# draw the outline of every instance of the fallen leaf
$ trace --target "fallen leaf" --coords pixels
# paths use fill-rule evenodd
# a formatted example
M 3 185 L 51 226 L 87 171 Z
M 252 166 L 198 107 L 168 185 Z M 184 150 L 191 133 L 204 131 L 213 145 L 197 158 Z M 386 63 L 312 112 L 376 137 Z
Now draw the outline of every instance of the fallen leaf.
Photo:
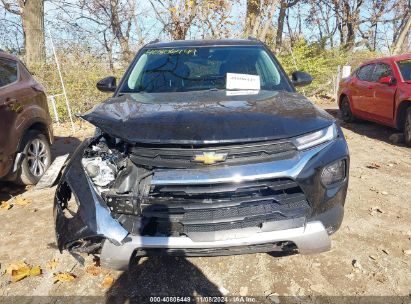
M 64 273 L 60 273 L 54 274 L 53 278 L 54 282 L 52 283 L 63 282 L 71 282 L 75 280 L 76 276 L 73 274 L 66 272 Z
M 372 169 L 377 169 L 381 168 L 381 165 L 377 164 L 379 163 L 374 163 L 375 162 L 371 163 L 372 164 L 366 166 L 367 168 Z
M 49 269 L 53 270 L 53 269 L 57 268 L 57 267 L 59 263 L 56 259 L 55 259 L 48 261 L 46 264 L 46 268 Z
M 38 266 L 32 267 L 27 264 L 24 262 L 20 262 L 17 264 L 13 264 L 8 266 L 7 272 L 12 275 L 11 276 L 12 282 L 16 282 L 21 280 L 29 276 L 36 276 L 41 275 L 42 271 L 40 267 L 41 266 Z
M 23 261 L 19 261 L 15 263 L 13 263 L 8 265 L 6 269 L 6 273 L 9 275 L 11 275 L 13 270 L 18 270 L 20 268 L 27 266 L 27 264 Z
M 94 276 L 98 276 L 101 272 L 101 268 L 94 265 L 91 265 L 86 267 L 86 271 L 87 273 L 92 275 Z
M 0 210 L 10 210 L 8 209 L 12 208 L 13 205 L 8 202 L 1 202 L 0 206 Z
M 15 270 L 12 270 L 11 276 L 12 278 L 12 282 L 16 282 L 21 280 L 30 275 L 30 268 L 27 264 L 26 266 L 19 268 Z
M 30 272 L 30 276 L 37 276 L 42 274 L 42 271 L 40 266 L 36 266 L 32 268 L 31 268 Z
M 114 279 L 112 276 L 108 275 L 103 279 L 101 286 L 102 285 L 103 288 L 107 288 L 111 287 L 112 283 L 113 285 Z
M 31 203 L 31 200 L 28 199 L 20 196 L 14 199 L 14 204 L 18 205 L 23 206 L 27 205 Z

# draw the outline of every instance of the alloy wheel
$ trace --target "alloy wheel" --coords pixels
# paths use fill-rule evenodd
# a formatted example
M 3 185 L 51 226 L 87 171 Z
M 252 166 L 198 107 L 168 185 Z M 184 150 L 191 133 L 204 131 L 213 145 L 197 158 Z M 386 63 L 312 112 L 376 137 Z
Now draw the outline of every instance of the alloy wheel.
M 27 152 L 27 156 L 28 166 L 30 171 L 34 176 L 39 177 L 43 175 L 47 168 L 47 164 L 49 163 L 49 158 L 50 156 L 44 142 L 37 138 L 31 141 L 28 148 Z

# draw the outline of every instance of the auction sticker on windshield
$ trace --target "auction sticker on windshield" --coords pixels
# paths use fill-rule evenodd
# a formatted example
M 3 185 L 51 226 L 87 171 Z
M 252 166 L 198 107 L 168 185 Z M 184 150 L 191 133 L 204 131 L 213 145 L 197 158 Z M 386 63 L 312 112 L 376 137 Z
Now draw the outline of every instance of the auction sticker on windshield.
M 227 73 L 226 76 L 226 89 L 229 90 L 235 90 L 239 89 L 244 90 L 260 90 L 260 77 L 257 75 L 241 74 L 231 73 Z

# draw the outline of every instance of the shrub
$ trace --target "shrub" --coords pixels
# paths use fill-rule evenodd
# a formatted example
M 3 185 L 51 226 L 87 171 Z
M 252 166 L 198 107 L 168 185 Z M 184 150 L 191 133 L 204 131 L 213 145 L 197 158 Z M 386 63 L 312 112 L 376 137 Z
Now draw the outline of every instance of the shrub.
M 63 51 L 59 51 L 58 56 L 63 79 L 70 105 L 73 114 L 82 113 L 90 109 L 95 105 L 107 98 L 109 95 L 101 92 L 96 89 L 96 83 L 101 79 L 110 75 L 121 77 L 124 71 L 121 67 L 112 71 L 103 59 L 95 57 L 91 54 L 78 51 L 67 53 Z M 30 71 L 36 79 L 46 88 L 46 92 L 48 96 L 62 94 L 63 91 L 54 57 L 48 60 L 47 64 L 34 66 L 30 67 Z M 61 121 L 67 120 L 68 116 L 64 96 L 57 96 L 56 99 L 58 115 Z M 54 117 L 50 102 L 50 114 Z
M 299 90 L 308 95 L 321 89 L 325 93 L 332 96 L 334 91 L 335 81 L 338 66 L 351 65 L 353 70 L 361 63 L 367 60 L 377 57 L 379 54 L 367 51 L 361 51 L 351 52 L 343 51 L 337 48 L 328 50 L 322 48 L 317 44 L 309 44 L 304 40 L 300 40 L 292 49 L 292 51 L 285 55 L 281 55 L 277 56 L 286 71 L 290 76 L 293 71 L 300 70 L 310 73 L 314 79 L 311 85 L 300 89 Z

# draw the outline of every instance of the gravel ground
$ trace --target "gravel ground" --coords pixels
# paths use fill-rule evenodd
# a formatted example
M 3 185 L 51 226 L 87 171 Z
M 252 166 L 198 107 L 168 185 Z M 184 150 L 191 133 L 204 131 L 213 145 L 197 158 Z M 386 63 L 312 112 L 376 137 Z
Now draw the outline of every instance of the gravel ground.
M 73 296 L 102 296 L 106 298 L 85 298 L 91 301 L 103 301 L 123 303 L 128 297 L 145 296 L 259 296 L 251 301 L 282 302 L 296 302 L 309 299 L 321 302 L 316 296 L 331 296 L 326 303 L 338 301 L 358 301 L 352 296 L 374 296 L 362 299 L 372 303 L 411 302 L 411 150 L 399 144 L 391 144 L 388 139 L 395 130 L 367 122 L 342 125 L 351 152 L 351 166 L 349 188 L 342 227 L 332 238 L 332 250 L 318 255 L 275 257 L 268 254 L 255 254 L 225 257 L 199 258 L 152 257 L 140 259 L 128 272 L 118 272 L 91 266 L 95 263 L 90 255 L 86 260 L 86 267 L 80 266 L 68 253 L 60 254 L 55 245 L 52 211 L 54 188 L 38 191 L 32 187 L 22 188 L 0 183 L 0 201 L 14 202 L 13 196 L 28 198 L 29 203 L 23 206 L 15 204 L 10 210 L 0 210 L 0 292 L 1 300 L 14 300 L 13 296 L 35 295 L 40 296 L 71 296 L 64 299 L 70 302 Z M 83 126 L 82 131 L 70 138 L 64 128 L 56 128 L 57 140 L 53 148 L 54 155 L 59 155 L 71 150 L 86 136 L 92 132 L 92 128 Z M 10 282 L 10 276 L 6 271 L 8 266 L 21 260 L 33 266 L 39 265 L 43 271 L 42 275 L 28 277 L 18 282 Z M 54 273 L 68 272 L 76 276 L 72 282 L 54 282 Z M 338 112 L 333 105 L 322 104 L 330 113 L 336 116 Z M 47 263 L 54 260 L 56 264 L 49 268 Z M 352 298 L 339 298 L 335 296 L 349 296 Z M 388 296 L 403 296 L 398 298 Z

